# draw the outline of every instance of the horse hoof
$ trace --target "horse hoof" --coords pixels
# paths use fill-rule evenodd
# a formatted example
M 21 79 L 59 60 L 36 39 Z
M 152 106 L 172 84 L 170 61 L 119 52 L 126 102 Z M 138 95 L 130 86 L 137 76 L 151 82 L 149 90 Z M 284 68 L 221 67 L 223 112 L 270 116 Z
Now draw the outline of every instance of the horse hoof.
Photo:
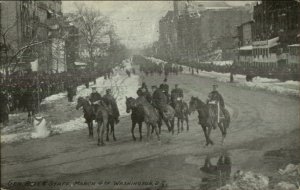
M 136 138 L 133 138 L 133 141 L 136 141 Z
M 114 141 L 118 141 L 116 140 L 118 139 L 114 138 L 113 137 Z

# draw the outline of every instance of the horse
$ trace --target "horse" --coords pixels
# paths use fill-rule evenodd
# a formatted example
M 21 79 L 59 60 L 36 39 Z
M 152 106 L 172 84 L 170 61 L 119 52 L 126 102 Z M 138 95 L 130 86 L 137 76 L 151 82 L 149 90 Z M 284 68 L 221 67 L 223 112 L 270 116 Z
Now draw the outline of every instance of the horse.
M 126 96 L 126 112 L 128 113 L 132 112 L 131 114 L 132 126 L 131 131 L 133 140 L 136 141 L 136 138 L 134 134 L 134 130 L 137 123 L 139 125 L 140 141 L 142 140 L 142 124 L 144 121 L 144 112 L 142 107 L 141 106 L 137 107 L 133 106 L 134 104 L 132 103 L 136 100 L 135 99 L 131 97 L 127 98 Z
M 106 128 L 109 120 L 109 112 L 106 106 L 102 103 L 97 103 L 92 105 L 88 100 L 82 97 L 78 97 L 76 108 L 77 110 L 82 107 L 84 112 L 84 118 L 86 119 L 86 123 L 88 124 L 89 133 L 89 137 L 93 137 L 93 120 L 96 120 L 97 124 L 98 144 L 99 145 L 105 145 L 104 142 L 104 134 L 105 130 L 104 129 L 106 125 Z
M 152 132 L 155 130 L 158 140 L 160 140 L 159 133 L 158 128 L 157 130 L 159 119 L 159 115 L 157 111 L 144 97 L 140 97 L 136 99 L 135 99 L 131 97 L 127 98 L 126 96 L 126 103 L 128 110 L 127 110 L 129 113 L 130 109 L 132 110 L 141 111 L 141 112 L 143 115 L 143 121 L 146 123 L 147 127 L 147 138 L 149 141 L 150 131 L 150 126 L 152 126 Z M 142 139 L 141 128 L 142 128 L 141 121 L 142 121 L 141 118 L 139 118 L 140 140 Z M 133 133 L 135 124 L 133 124 L 132 127 L 132 131 L 133 139 L 135 139 L 135 138 Z
M 176 100 L 174 103 L 175 115 L 173 116 L 177 118 L 177 121 L 178 135 L 180 131 L 180 125 L 181 127 L 181 133 L 184 129 L 183 128 L 183 122 L 185 121 L 187 125 L 187 131 L 189 131 L 189 121 L 188 117 L 189 113 L 189 109 L 187 103 L 182 100 Z
M 209 118 L 213 117 L 209 109 L 209 106 L 196 97 L 191 97 L 191 99 L 189 103 L 189 113 L 191 113 L 197 110 L 198 112 L 199 123 L 202 127 L 206 140 L 206 146 L 210 145 L 209 144 L 213 145 L 214 144 L 212 140 L 210 138 L 210 134 L 213 127 L 214 127 L 212 123 L 210 121 L 212 120 Z M 218 127 L 219 127 L 222 134 L 222 143 L 223 145 L 227 132 L 228 131 L 226 131 L 229 126 L 230 122 L 230 116 L 228 111 L 226 110 L 224 114 L 225 118 L 222 119 L 221 118 L 219 123 L 217 123 Z

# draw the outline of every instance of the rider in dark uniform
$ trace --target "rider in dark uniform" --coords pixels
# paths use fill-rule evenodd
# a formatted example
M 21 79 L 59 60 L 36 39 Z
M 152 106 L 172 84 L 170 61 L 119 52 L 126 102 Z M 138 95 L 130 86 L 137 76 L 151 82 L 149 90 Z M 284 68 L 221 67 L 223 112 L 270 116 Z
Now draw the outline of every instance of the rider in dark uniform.
M 182 101 L 183 97 L 183 90 L 177 86 L 179 85 L 177 84 L 175 84 L 175 88 L 171 91 L 171 105 L 174 109 L 175 107 L 175 102 L 178 101 Z
M 210 92 L 208 96 L 208 100 L 207 102 L 211 101 L 215 101 L 219 102 L 220 106 L 222 110 L 225 108 L 224 100 L 221 94 L 217 91 L 217 87 L 218 87 L 215 83 L 213 86 L 213 91 Z
M 165 82 L 160 85 L 160 88 L 165 95 L 166 95 L 168 101 L 169 97 L 169 85 L 167 83 L 167 78 L 165 78 L 164 81 Z
M 163 106 L 167 104 L 168 102 L 167 98 L 165 94 L 162 90 L 161 88 L 155 88 L 155 92 L 154 90 L 152 97 L 152 102 L 154 107 L 160 110 L 162 107 Z
M 101 97 L 100 93 L 97 92 L 96 87 L 92 87 L 92 93 L 90 95 L 90 99 L 91 103 L 93 103 L 99 100 L 101 100 L 102 97 Z
M 120 115 L 118 107 L 115 99 L 112 95 L 111 93 L 111 89 L 107 89 L 106 92 L 107 93 L 103 96 L 103 100 L 108 107 L 111 107 L 112 111 L 112 114 L 116 123 L 120 122 L 119 121 L 119 117 Z
M 214 111 L 216 114 L 217 118 L 216 120 L 214 119 L 210 120 L 212 124 L 214 129 L 217 127 L 218 123 L 220 118 L 225 116 L 225 106 L 224 101 L 222 96 L 217 90 L 217 86 L 215 83 L 213 86 L 213 91 L 209 93 L 207 103 L 212 106 L 216 108 L 212 109 L 216 111 Z M 217 105 L 217 107 L 213 106 L 216 105 Z M 218 111 L 219 108 L 219 113 Z
M 147 87 L 146 82 L 145 84 L 143 81 L 142 86 L 142 87 L 138 89 L 140 89 L 142 94 L 141 95 L 145 97 L 148 102 L 151 103 L 152 102 L 152 98 L 150 93 Z

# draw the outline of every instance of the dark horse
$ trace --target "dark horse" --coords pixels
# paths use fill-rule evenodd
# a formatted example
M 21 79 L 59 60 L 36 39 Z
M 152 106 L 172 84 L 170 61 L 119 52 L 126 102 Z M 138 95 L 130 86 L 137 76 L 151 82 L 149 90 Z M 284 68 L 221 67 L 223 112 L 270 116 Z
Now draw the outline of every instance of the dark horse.
M 132 126 L 131 131 L 133 140 L 136 141 L 136 138 L 134 134 L 134 130 L 137 123 L 139 125 L 140 141 L 142 140 L 142 124 L 144 121 L 144 112 L 142 107 L 141 106 L 137 107 L 133 106 L 134 98 L 131 97 L 127 98 L 126 96 L 126 112 L 129 113 L 130 113 L 130 109 L 132 113 L 131 114 Z
M 199 123 L 202 127 L 206 140 L 206 145 L 212 144 L 213 145 L 214 144 L 212 140 L 210 138 L 210 134 L 213 127 L 213 125 L 210 121 L 210 118 L 214 116 L 210 115 L 209 106 L 196 97 L 191 97 L 191 99 L 189 103 L 189 112 L 191 113 L 197 110 L 198 112 Z M 218 122 L 218 127 L 220 128 L 222 135 L 222 142 L 223 144 L 227 133 L 227 131 L 226 131 L 229 126 L 230 122 L 230 116 L 228 111 L 226 110 L 224 112 L 225 118 L 220 120 L 219 124 Z
M 180 131 L 180 127 L 181 129 L 181 133 L 184 129 L 183 128 L 183 122 L 185 121 L 187 125 L 187 131 L 189 131 L 189 121 L 188 117 L 189 113 L 189 109 L 187 103 L 182 100 L 177 100 L 173 103 L 175 103 L 175 117 L 177 118 L 177 122 L 178 134 Z
M 105 105 L 105 104 L 101 102 L 92 105 L 88 100 L 81 97 L 79 97 L 77 101 L 77 105 L 76 107 L 77 111 L 80 107 L 83 107 L 84 115 L 85 118 L 88 125 L 89 131 L 89 137 L 93 137 L 93 120 L 96 120 L 98 126 L 97 130 L 98 136 L 98 145 L 104 145 L 103 137 L 104 135 L 105 130 L 105 126 L 108 127 L 109 119 L 109 113 L 108 109 Z M 108 131 L 107 133 L 107 141 L 108 139 Z M 113 134 L 114 137 L 114 130 L 112 130 Z
M 159 141 L 160 140 L 159 133 L 158 128 L 157 130 L 159 119 L 159 115 L 157 111 L 146 99 L 142 97 L 142 98 L 135 99 L 131 97 L 127 98 L 126 96 L 126 105 L 127 109 L 126 110 L 128 114 L 132 109 L 131 120 L 132 118 L 132 128 L 131 130 L 133 139 L 135 140 L 136 139 L 134 135 L 134 129 L 137 122 L 139 124 L 140 140 L 142 140 L 142 122 L 145 122 L 147 126 L 147 138 L 149 141 L 150 131 L 150 126 L 152 126 L 152 133 L 155 129 L 155 131 Z

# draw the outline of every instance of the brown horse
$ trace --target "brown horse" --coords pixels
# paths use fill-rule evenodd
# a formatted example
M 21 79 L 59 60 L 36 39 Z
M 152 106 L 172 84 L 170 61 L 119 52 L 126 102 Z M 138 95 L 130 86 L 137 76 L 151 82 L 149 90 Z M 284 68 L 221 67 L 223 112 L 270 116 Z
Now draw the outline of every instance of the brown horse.
M 185 121 L 187 125 L 187 131 L 189 131 L 189 119 L 188 117 L 189 113 L 189 109 L 187 103 L 182 100 L 177 100 L 174 102 L 175 112 L 175 116 L 173 116 L 177 118 L 177 123 L 178 133 L 180 133 L 180 127 L 181 129 L 181 133 L 184 129 L 183 128 L 183 122 Z
M 83 107 L 84 116 L 88 125 L 89 131 L 89 136 L 92 137 L 93 137 L 93 120 L 96 120 L 97 123 L 98 145 L 104 145 L 104 140 L 105 125 L 107 128 L 107 126 L 109 119 L 109 115 L 107 107 L 102 103 L 100 103 L 92 105 L 88 100 L 83 98 L 84 97 L 79 97 L 77 101 L 77 105 L 76 107 L 77 111 L 80 107 Z
M 213 123 L 209 122 L 212 120 L 209 118 L 213 117 L 209 109 L 209 106 L 196 97 L 191 97 L 191 99 L 189 103 L 189 112 L 191 113 L 197 110 L 198 112 L 199 123 L 202 127 L 206 140 L 206 145 L 212 144 L 213 145 L 214 144 L 212 140 L 210 138 L 210 134 L 213 127 Z M 229 126 L 230 122 L 230 116 L 228 111 L 226 109 L 224 114 L 225 116 L 225 118 L 224 119 L 220 119 L 220 122 L 217 124 L 221 131 L 222 135 L 222 143 L 223 145 L 227 132 L 228 131 L 226 131 Z
M 144 114 L 143 107 L 140 106 L 136 107 L 133 102 L 135 101 L 135 99 L 131 97 L 127 98 L 126 96 L 126 112 L 129 113 L 130 113 L 131 110 L 131 114 L 132 126 L 131 131 L 133 140 L 136 141 L 136 138 L 134 134 L 134 130 L 137 123 L 139 125 L 140 141 L 142 140 L 142 124 L 144 121 Z
M 146 123 L 147 127 L 147 138 L 149 141 L 150 133 L 150 126 L 152 126 L 152 132 L 155 130 L 158 140 L 160 140 L 159 133 L 158 128 L 157 130 L 159 119 L 159 115 L 157 111 L 144 97 L 140 97 L 136 99 L 135 99 L 131 97 L 127 98 L 126 96 L 126 100 L 127 110 L 129 113 L 130 109 L 132 110 L 140 110 L 143 114 L 143 120 Z M 142 118 L 136 118 L 135 118 L 139 124 L 140 128 L 140 139 L 142 138 L 141 136 Z M 135 138 L 133 132 L 135 124 L 133 122 L 132 132 L 134 140 Z M 139 117 L 141 117 L 142 115 L 139 115 Z

